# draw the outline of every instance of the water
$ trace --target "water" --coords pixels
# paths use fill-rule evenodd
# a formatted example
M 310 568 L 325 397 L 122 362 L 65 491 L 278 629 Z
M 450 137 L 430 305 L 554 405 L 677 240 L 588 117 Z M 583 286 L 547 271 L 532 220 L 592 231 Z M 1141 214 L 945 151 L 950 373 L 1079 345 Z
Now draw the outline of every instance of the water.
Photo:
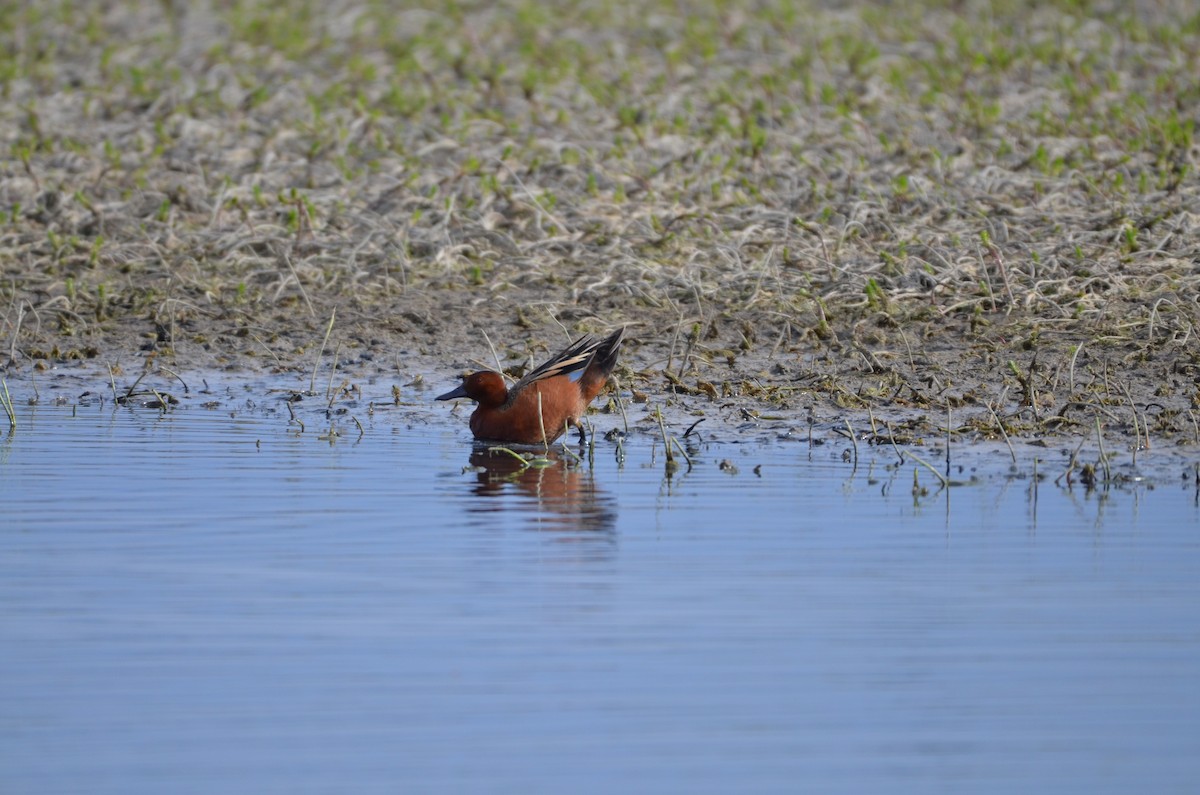
M 21 426 L 0 447 L 0 793 L 786 792 L 1190 791 L 1200 770 L 1200 515 L 1194 483 L 1174 468 L 1123 488 L 1092 492 L 1006 475 L 1006 467 L 981 456 L 976 483 L 939 492 L 912 494 L 912 465 L 889 471 L 890 454 L 852 466 L 841 459 L 845 443 L 713 442 L 693 447 L 694 469 L 665 477 L 661 445 L 637 433 L 623 447 L 600 441 L 590 465 L 524 470 L 472 451 L 464 424 L 439 407 L 364 408 L 330 420 L 308 400 L 292 422 L 279 393 L 227 389 L 187 400 L 172 413 L 118 407 L 94 397 L 19 407 Z

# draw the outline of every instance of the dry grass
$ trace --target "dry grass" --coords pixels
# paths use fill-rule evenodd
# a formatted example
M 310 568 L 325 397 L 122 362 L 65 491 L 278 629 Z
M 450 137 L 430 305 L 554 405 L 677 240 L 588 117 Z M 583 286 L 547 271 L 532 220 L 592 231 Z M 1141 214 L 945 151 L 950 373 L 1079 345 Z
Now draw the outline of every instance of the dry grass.
M 248 362 L 306 368 L 335 309 L 343 352 L 458 365 L 481 352 L 481 330 L 510 336 L 509 354 L 558 345 L 564 334 L 627 323 L 642 346 L 624 383 L 697 401 L 755 401 L 758 411 L 896 409 L 941 416 L 945 405 L 979 407 L 963 431 L 1011 435 L 1089 429 L 1094 418 L 1153 438 L 1194 436 L 1187 412 L 1200 402 L 1198 324 L 1200 17 L 1189 2 L 925 3 L 907 7 L 747 1 L 698 6 L 673 2 L 437 3 L 400 10 L 384 2 L 266 3 L 0 3 L 0 349 L 13 364 L 147 351 L 201 365 Z

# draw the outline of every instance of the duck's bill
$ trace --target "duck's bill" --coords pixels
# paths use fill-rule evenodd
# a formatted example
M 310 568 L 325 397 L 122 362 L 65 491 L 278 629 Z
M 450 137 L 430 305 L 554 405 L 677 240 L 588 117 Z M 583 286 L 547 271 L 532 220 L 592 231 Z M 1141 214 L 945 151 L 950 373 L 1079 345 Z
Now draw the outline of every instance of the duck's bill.
M 440 401 L 462 398 L 467 398 L 465 384 L 435 398 L 435 400 Z

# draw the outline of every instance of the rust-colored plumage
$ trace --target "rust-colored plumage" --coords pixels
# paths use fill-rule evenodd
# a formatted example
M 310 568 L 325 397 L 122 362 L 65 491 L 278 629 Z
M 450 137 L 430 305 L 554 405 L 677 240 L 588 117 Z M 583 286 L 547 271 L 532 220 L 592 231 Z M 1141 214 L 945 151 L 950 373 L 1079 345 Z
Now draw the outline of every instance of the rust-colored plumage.
M 530 372 L 508 389 L 501 374 L 491 371 L 479 371 L 466 376 L 460 386 L 435 399 L 446 400 L 467 397 L 479 404 L 470 418 L 470 426 L 475 438 L 524 444 L 540 444 L 555 441 L 569 426 L 577 427 L 589 404 L 603 389 L 615 365 L 617 353 L 624 334 L 623 327 L 601 340 L 588 334 Z

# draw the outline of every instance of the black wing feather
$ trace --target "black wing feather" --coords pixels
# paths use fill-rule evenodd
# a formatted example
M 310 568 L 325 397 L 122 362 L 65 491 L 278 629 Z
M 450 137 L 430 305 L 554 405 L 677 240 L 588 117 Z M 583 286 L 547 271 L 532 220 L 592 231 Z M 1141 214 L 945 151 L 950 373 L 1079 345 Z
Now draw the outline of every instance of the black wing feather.
M 600 342 L 591 335 L 586 335 L 577 340 L 564 350 L 522 377 L 510 390 L 510 394 L 515 393 L 523 387 L 537 381 L 561 375 L 566 375 L 586 369 Z

